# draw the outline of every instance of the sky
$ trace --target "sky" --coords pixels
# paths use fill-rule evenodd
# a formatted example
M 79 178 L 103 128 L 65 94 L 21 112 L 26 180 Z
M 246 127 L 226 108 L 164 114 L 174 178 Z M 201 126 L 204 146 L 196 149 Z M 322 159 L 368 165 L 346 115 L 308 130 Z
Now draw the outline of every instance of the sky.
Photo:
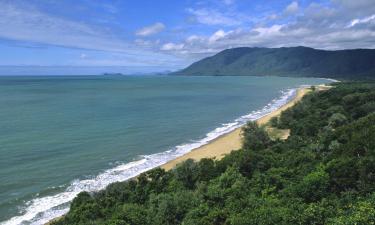
M 47 67 L 62 68 L 66 67 L 85 68 L 124 68 L 128 72 L 148 72 L 180 69 L 196 61 L 225 49 L 243 46 L 254 47 L 276 47 L 305 46 L 328 50 L 362 48 L 375 48 L 375 0 L 235 0 L 208 0 L 204 1 L 182 0 L 111 0 L 0 0 L 0 74 L 12 67 L 20 68 L 29 67 L 38 72 L 38 68 Z

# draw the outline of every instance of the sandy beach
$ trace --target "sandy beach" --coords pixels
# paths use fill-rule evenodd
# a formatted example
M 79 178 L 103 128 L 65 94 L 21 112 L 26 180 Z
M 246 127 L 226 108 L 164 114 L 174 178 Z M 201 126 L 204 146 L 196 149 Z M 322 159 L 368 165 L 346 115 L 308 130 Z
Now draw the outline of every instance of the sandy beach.
M 232 151 L 240 149 L 242 145 L 241 135 L 241 131 L 242 127 L 240 127 L 229 133 L 223 135 L 215 139 L 211 142 L 196 149 L 182 156 L 168 162 L 160 167 L 166 170 L 169 170 L 173 168 L 178 164 L 188 159 L 193 159 L 198 161 L 203 158 L 210 158 L 219 159 L 230 153 Z M 311 89 L 306 87 L 307 88 L 300 88 L 298 89 L 295 97 L 290 101 L 281 107 L 274 111 L 256 120 L 259 125 L 263 125 L 267 123 L 272 117 L 280 115 L 281 112 L 294 105 L 303 98 L 304 95 L 311 91 Z M 317 91 L 330 89 L 330 86 L 320 85 L 316 87 Z M 48 225 L 55 221 L 62 217 L 58 217 L 45 224 Z
M 203 158 L 212 158 L 219 159 L 234 150 L 240 149 L 242 144 L 241 135 L 241 131 L 242 127 L 241 127 L 229 133 L 223 135 L 217 138 L 211 142 L 196 149 L 182 156 L 170 161 L 160 167 L 166 170 L 169 170 L 173 168 L 178 164 L 188 159 L 193 159 L 198 161 Z M 279 115 L 283 111 L 292 106 L 302 99 L 305 94 L 312 90 L 308 88 L 299 88 L 297 92 L 296 96 L 290 101 L 278 109 L 258 119 L 257 122 L 259 125 L 263 125 L 267 123 L 271 118 Z M 326 86 L 318 87 L 318 90 L 322 89 Z

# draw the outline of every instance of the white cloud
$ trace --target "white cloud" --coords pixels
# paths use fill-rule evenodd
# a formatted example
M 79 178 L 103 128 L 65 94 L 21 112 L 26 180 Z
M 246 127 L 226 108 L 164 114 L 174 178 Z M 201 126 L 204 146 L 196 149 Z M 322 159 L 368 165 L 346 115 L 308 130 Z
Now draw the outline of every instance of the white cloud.
M 122 61 L 123 65 L 131 65 L 135 60 L 139 60 L 147 58 L 155 58 L 166 59 L 162 62 L 167 63 L 167 59 L 172 60 L 176 57 L 152 50 L 145 46 L 135 45 L 131 42 L 126 41 L 122 38 L 116 36 L 116 34 L 106 27 L 100 27 L 81 22 L 71 20 L 55 16 L 47 13 L 26 2 L 20 3 L 16 1 L 0 1 L 0 38 L 19 42 L 24 45 L 47 45 L 71 48 L 85 49 L 105 52 L 110 53 L 121 53 L 126 60 Z M 88 59 L 83 53 L 80 58 L 87 61 Z M 114 65 L 109 60 L 107 65 Z
M 86 59 L 87 57 L 87 55 L 83 53 L 80 55 L 81 60 L 82 59 Z
M 130 45 L 118 38 L 109 34 L 108 30 L 102 29 L 99 27 L 93 27 L 86 24 L 64 19 L 44 13 L 28 5 L 15 5 L 2 2 L 0 4 L 0 38 L 12 40 L 51 45 L 78 48 L 108 51 L 121 51 L 130 50 Z
M 221 0 L 218 4 L 212 4 L 214 8 L 207 8 L 205 4 L 198 8 L 190 8 L 186 11 L 197 24 L 190 24 L 177 34 L 171 31 L 167 37 L 173 37 L 173 40 L 147 40 L 149 36 L 165 30 L 165 24 L 157 23 L 140 29 L 136 32 L 137 38 L 130 42 L 118 37 L 109 29 L 66 19 L 52 15 L 26 5 L 16 5 L 11 1 L 0 2 L 0 38 L 21 41 L 25 46 L 25 43 L 34 43 L 121 53 L 121 57 L 100 60 L 101 64 L 112 63 L 121 64 L 127 62 L 136 64 L 157 63 L 150 59 L 161 58 L 158 62 L 168 64 L 168 60 L 175 60 L 198 59 L 227 48 L 244 46 L 255 47 L 274 47 L 303 45 L 311 47 L 329 49 L 358 48 L 375 48 L 375 7 L 374 0 L 328 0 L 330 4 L 324 3 L 312 3 L 306 6 L 298 4 L 298 0 L 290 2 L 286 8 L 279 11 L 270 11 L 264 14 L 247 15 L 241 10 L 236 10 L 232 1 Z M 82 53 L 81 60 L 97 63 L 93 53 L 88 57 Z M 209 30 L 202 28 L 201 24 L 212 26 Z M 211 28 L 216 28 L 213 33 Z M 199 28 L 199 32 L 195 28 Z
M 286 25 L 273 25 L 269 27 L 263 27 L 255 28 L 254 31 L 257 31 L 259 36 L 264 36 L 268 37 L 270 36 L 281 35 L 281 29 Z
M 362 19 L 353 19 L 350 23 L 348 27 L 351 27 L 361 24 L 372 22 L 372 21 L 375 22 L 375 14 L 374 14 L 370 16 Z
M 297 1 L 294 1 L 288 5 L 285 9 L 285 13 L 289 14 L 293 14 L 296 13 L 299 9 L 299 5 Z
M 153 35 L 159 33 L 165 29 L 165 25 L 162 23 L 158 22 L 154 24 L 146 27 L 140 28 L 142 29 L 137 30 L 135 34 L 138 36 L 148 36 Z
M 180 43 L 180 44 L 171 43 L 167 43 L 163 45 L 162 44 L 161 50 L 167 51 L 171 51 L 182 50 L 184 48 L 184 44 Z
M 242 23 L 237 17 L 228 15 L 225 14 L 213 9 L 208 9 L 204 8 L 198 9 L 193 9 L 191 8 L 187 10 L 193 17 L 194 21 L 202 24 L 211 25 L 219 25 L 230 26 L 239 25 Z
M 219 29 L 212 33 L 207 35 L 191 35 L 183 41 L 174 45 L 183 44 L 183 50 L 172 49 L 174 54 L 179 53 L 199 58 L 209 55 L 228 48 L 245 46 L 252 47 L 270 47 L 305 46 L 322 49 L 372 48 L 375 48 L 375 15 L 373 10 L 368 10 L 368 8 L 375 8 L 375 4 L 369 4 L 374 0 L 359 0 L 355 3 L 348 0 L 332 0 L 332 4 L 318 3 L 312 3 L 303 8 L 295 1 L 291 2 L 283 11 L 276 14 L 270 11 L 270 15 L 264 15 L 264 20 L 252 26 L 251 25 L 243 26 L 243 24 L 237 25 L 238 29 Z M 209 21 L 205 21 L 205 24 L 220 24 L 214 20 L 215 16 L 211 16 Z
M 208 42 L 211 43 L 213 43 L 221 39 L 222 39 L 228 35 L 229 34 L 224 31 L 220 29 L 221 30 L 219 30 L 214 33 L 208 38 Z
M 192 35 L 188 37 L 188 39 L 187 37 L 185 41 L 188 43 L 192 43 L 204 40 L 204 38 L 200 36 L 196 35 Z
M 217 31 L 209 37 L 208 41 L 210 42 L 208 43 L 212 43 L 215 42 L 224 37 L 225 37 L 226 33 L 222 30 L 219 30 Z
M 366 27 L 356 28 L 360 24 L 372 23 L 375 18 L 371 16 L 362 19 L 354 20 L 354 27 L 333 26 L 330 23 L 322 22 L 317 17 L 309 18 L 302 18 L 295 22 L 280 24 L 275 24 L 260 26 L 245 30 L 239 29 L 225 31 L 220 29 L 210 35 L 205 36 L 191 35 L 183 43 L 174 43 L 174 46 L 184 46 L 180 50 L 182 55 L 190 54 L 195 57 L 200 58 L 228 48 L 245 46 L 252 47 L 277 47 L 300 46 L 305 46 L 323 49 L 367 48 L 375 48 L 375 29 L 371 29 Z M 173 53 L 178 53 L 180 48 L 173 48 Z M 168 51 L 168 48 L 163 49 Z

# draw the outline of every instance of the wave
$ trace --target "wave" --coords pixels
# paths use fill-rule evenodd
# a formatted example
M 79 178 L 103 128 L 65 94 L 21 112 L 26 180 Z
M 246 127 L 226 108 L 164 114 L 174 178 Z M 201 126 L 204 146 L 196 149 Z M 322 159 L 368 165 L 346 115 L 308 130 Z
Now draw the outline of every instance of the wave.
M 281 96 L 273 100 L 260 110 L 253 111 L 246 115 L 240 117 L 229 123 L 225 123 L 221 126 L 206 134 L 205 137 L 199 140 L 177 146 L 164 152 L 148 155 L 143 155 L 140 160 L 135 161 L 128 163 L 119 165 L 102 173 L 91 179 L 75 180 L 62 192 L 54 195 L 36 198 L 27 202 L 22 210 L 23 214 L 12 218 L 2 223 L 4 225 L 9 225 L 28 224 L 35 225 L 44 224 L 53 219 L 61 216 L 68 212 L 69 208 L 69 204 L 81 191 L 95 192 L 103 189 L 112 183 L 124 181 L 132 178 L 146 171 L 164 164 L 195 149 L 208 143 L 221 135 L 228 133 L 240 127 L 250 121 L 256 120 L 268 114 L 284 105 L 296 96 L 297 89 L 289 89 L 281 92 Z
M 319 77 L 321 78 L 317 78 L 320 79 L 325 80 L 329 82 L 330 83 L 340 82 L 340 80 L 332 79 L 334 78 L 327 78 Z

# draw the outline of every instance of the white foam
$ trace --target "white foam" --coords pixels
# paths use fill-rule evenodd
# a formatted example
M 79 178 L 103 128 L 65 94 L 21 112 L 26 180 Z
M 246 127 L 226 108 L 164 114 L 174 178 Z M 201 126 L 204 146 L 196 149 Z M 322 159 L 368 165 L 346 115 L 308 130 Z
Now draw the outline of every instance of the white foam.
M 340 81 L 335 79 L 329 78 L 324 78 L 327 80 L 333 82 L 340 82 Z
M 119 165 L 102 173 L 91 179 L 77 180 L 73 181 L 65 191 L 54 195 L 36 198 L 26 203 L 23 214 L 12 218 L 0 224 L 9 225 L 27 224 L 38 225 L 43 224 L 55 218 L 63 215 L 69 211 L 69 204 L 80 192 L 85 191 L 92 192 L 101 190 L 110 184 L 114 182 L 124 181 L 134 177 L 141 173 L 164 164 L 169 161 L 185 154 L 192 150 L 208 143 L 218 137 L 222 135 L 230 132 L 245 124 L 246 122 L 258 119 L 266 115 L 279 108 L 291 100 L 296 94 L 296 89 L 289 89 L 281 92 L 281 97 L 273 100 L 262 109 L 254 111 L 238 118 L 232 122 L 226 123 L 210 132 L 203 138 L 197 141 L 193 141 L 189 143 L 177 146 L 164 152 L 143 156 L 141 160 Z
M 339 82 L 341 81 L 331 78 L 317 78 L 319 79 L 328 80 L 326 81 L 333 82 Z

